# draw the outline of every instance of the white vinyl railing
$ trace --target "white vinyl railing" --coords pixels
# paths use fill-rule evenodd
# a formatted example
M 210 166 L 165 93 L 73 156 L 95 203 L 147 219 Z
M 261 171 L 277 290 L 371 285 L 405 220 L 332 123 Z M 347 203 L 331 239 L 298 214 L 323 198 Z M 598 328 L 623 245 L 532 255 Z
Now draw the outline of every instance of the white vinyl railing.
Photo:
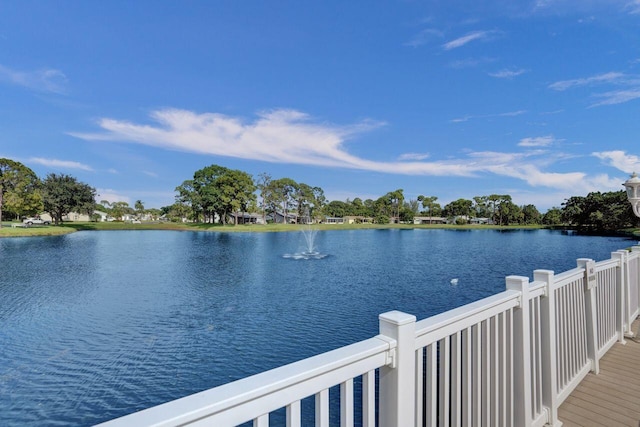
M 313 397 L 313 418 L 317 427 L 329 427 L 331 413 L 345 427 L 360 425 L 367 427 L 442 426 L 527 426 L 560 425 L 556 414 L 560 405 L 590 371 L 598 373 L 600 358 L 617 342 L 624 342 L 625 335 L 632 336 L 631 323 L 640 313 L 640 245 L 629 251 L 615 251 L 610 259 L 598 262 L 588 259 L 578 259 L 576 268 L 556 275 L 550 270 L 535 270 L 532 283 L 527 277 L 508 276 L 504 292 L 420 321 L 411 315 L 397 311 L 380 314 L 380 334 L 373 338 L 101 424 L 105 427 L 132 426 L 234 426 L 249 422 L 258 427 L 269 426 L 270 413 L 284 409 L 287 427 L 300 426 L 309 422 L 302 414 L 302 400 Z M 329 389 L 336 387 L 340 399 L 330 404 Z

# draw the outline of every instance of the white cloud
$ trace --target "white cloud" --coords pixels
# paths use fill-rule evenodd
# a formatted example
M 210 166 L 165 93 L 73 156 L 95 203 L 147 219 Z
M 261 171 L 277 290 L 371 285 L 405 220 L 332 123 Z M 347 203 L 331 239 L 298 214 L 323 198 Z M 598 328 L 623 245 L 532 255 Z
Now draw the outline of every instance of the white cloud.
M 589 107 L 595 107 L 605 105 L 613 105 L 627 102 L 635 99 L 640 98 L 640 87 L 638 88 L 628 89 L 626 90 L 612 91 L 600 94 L 595 94 L 594 97 L 601 98 L 602 100 L 595 103 Z
M 401 161 L 412 160 L 422 160 L 426 159 L 430 157 L 429 153 L 406 153 L 401 155 L 397 158 Z
M 148 171 L 142 171 L 143 173 L 144 174 L 151 177 L 156 178 L 158 177 L 158 174 L 154 172 Z
M 435 38 L 442 38 L 443 36 L 442 32 L 438 30 L 434 29 L 424 29 L 417 34 L 408 42 L 404 43 L 404 45 L 413 47 L 417 47 L 426 44 L 430 41 Z
M 538 137 L 530 137 L 521 139 L 517 146 L 526 147 L 545 147 L 550 145 L 558 141 L 551 134 L 546 136 Z
M 590 77 L 555 82 L 548 86 L 550 88 L 559 91 L 563 91 L 573 87 L 590 85 L 597 84 L 618 82 L 625 78 L 625 74 L 617 72 L 609 72 L 607 73 L 601 74 Z
M 512 70 L 506 69 L 504 69 L 494 73 L 489 73 L 490 76 L 497 78 L 505 78 L 509 79 L 523 74 L 527 71 L 523 69 Z
M 625 9 L 627 10 L 629 14 L 640 14 L 640 0 L 632 0 L 634 1 L 627 2 L 626 6 L 625 4 Z
M 42 92 L 48 92 L 60 94 L 66 94 L 67 79 L 64 73 L 59 70 L 53 69 L 45 69 L 33 71 L 19 71 L 0 65 L 0 81 L 11 84 Z
M 94 171 L 90 166 L 74 161 L 61 160 L 55 159 L 35 158 L 30 158 L 29 162 L 38 164 L 54 168 L 65 169 L 77 169 L 87 171 Z
M 446 43 L 442 46 L 446 50 L 450 50 L 458 48 L 463 46 L 473 41 L 480 40 L 485 40 L 491 37 L 495 32 L 493 31 L 475 31 Z
M 526 113 L 526 110 L 518 110 L 502 113 L 483 115 L 470 115 L 450 120 L 451 123 L 456 123 L 465 122 L 474 119 L 494 118 L 499 117 L 513 117 L 521 115 Z
M 613 151 L 595 152 L 592 155 L 604 161 L 604 163 L 619 170 L 629 174 L 633 172 L 640 172 L 640 157 L 631 154 L 627 154 L 625 151 L 617 150 L 611 150 Z
M 71 135 L 87 140 L 116 141 L 135 143 L 171 150 L 272 162 L 346 168 L 392 174 L 422 176 L 451 176 L 472 177 L 489 174 L 511 177 L 527 182 L 530 186 L 542 186 L 559 189 L 586 188 L 590 180 L 586 173 L 580 172 L 559 173 L 546 171 L 555 161 L 564 158 L 559 154 L 552 155 L 542 150 L 530 150 L 520 153 L 482 152 L 470 152 L 459 158 L 443 160 L 424 161 L 426 154 L 408 153 L 401 155 L 398 161 L 387 162 L 370 160 L 352 155 L 344 147 L 347 140 L 365 132 L 379 128 L 384 123 L 365 121 L 347 126 L 314 123 L 307 114 L 292 110 L 276 110 L 262 113 L 253 121 L 244 121 L 238 118 L 211 113 L 199 114 L 183 110 L 170 109 L 153 112 L 151 116 L 156 120 L 156 124 L 139 124 L 111 119 L 102 119 L 99 123 L 105 132 L 88 134 L 75 133 Z M 493 116 L 512 116 L 522 114 L 521 110 Z M 538 146 L 545 142 L 547 137 L 537 140 Z

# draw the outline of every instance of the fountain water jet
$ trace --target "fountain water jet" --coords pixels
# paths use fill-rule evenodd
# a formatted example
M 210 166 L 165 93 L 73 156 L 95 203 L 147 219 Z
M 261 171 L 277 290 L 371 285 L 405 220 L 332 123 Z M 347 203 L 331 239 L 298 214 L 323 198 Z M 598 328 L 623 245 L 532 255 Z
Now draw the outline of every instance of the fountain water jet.
M 287 254 L 283 255 L 284 258 L 309 260 L 310 259 L 320 259 L 324 258 L 328 256 L 328 254 L 323 254 L 316 250 L 315 245 L 315 238 L 318 230 L 313 228 L 311 224 L 311 219 L 307 210 L 307 212 L 305 217 L 306 221 L 306 225 L 301 231 L 305 241 L 306 245 L 304 249 L 300 252 L 292 254 Z

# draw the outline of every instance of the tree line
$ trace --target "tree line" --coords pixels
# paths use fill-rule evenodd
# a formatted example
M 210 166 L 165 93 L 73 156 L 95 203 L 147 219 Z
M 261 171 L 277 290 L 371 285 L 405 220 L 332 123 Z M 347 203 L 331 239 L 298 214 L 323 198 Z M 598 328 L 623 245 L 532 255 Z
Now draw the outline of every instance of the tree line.
M 16 218 L 48 212 L 56 223 L 60 223 L 65 215 L 73 211 L 92 215 L 97 208 L 120 220 L 126 214 L 141 216 L 149 213 L 175 221 L 237 223 L 244 213 L 260 215 L 265 223 L 277 214 L 287 222 L 322 221 L 328 217 L 343 218 L 348 216 L 355 217 L 355 221 L 366 221 L 381 224 L 392 222 L 411 223 L 416 216 L 427 217 L 426 222 L 447 218 L 449 222 L 464 224 L 476 217 L 497 225 L 563 225 L 587 230 L 600 231 L 616 230 L 638 226 L 639 222 L 627 200 L 625 192 L 593 192 L 585 196 L 571 196 L 559 207 L 553 207 L 543 214 L 532 204 L 516 205 L 510 195 L 493 194 L 475 197 L 471 200 L 461 198 L 442 206 L 436 196 L 419 195 L 416 199 L 406 199 L 402 188 L 391 191 L 376 199 L 336 201 L 327 201 L 322 188 L 293 180 L 287 177 L 274 179 L 270 174 L 262 173 L 256 179 L 246 172 L 217 165 L 211 165 L 196 171 L 191 179 L 186 180 L 176 187 L 175 204 L 157 209 L 145 209 L 143 202 L 137 199 L 133 208 L 123 201 L 110 202 L 105 200 L 96 205 L 94 188 L 69 175 L 50 173 L 42 180 L 30 169 L 21 163 L 0 157 L 0 222 L 3 217 Z
M 68 175 L 51 173 L 41 180 L 31 169 L 19 162 L 5 158 L 0 158 L 0 228 L 3 215 L 13 218 L 20 218 L 24 216 L 36 215 L 42 212 L 49 212 L 55 224 L 59 224 L 64 216 L 73 211 L 91 214 L 95 207 L 95 200 L 96 190 L 87 184 L 80 182 L 74 177 Z

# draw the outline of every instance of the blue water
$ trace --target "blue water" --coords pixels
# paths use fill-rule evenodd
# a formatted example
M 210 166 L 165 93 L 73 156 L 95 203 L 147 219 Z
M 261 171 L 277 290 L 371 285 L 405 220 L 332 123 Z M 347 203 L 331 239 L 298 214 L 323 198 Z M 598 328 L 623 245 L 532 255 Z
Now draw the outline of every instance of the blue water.
M 487 230 L 462 231 L 419 229 L 411 230 L 336 230 L 316 233 L 315 248 L 327 257 L 308 260 L 282 257 L 306 248 L 302 233 L 190 233 L 163 231 L 82 232 L 56 237 L 0 239 L 0 426 L 91 425 L 377 335 L 379 313 L 396 309 L 414 314 L 420 319 L 504 290 L 504 277 L 511 274 L 531 276 L 534 269 L 543 268 L 560 272 L 575 267 L 577 258 L 608 259 L 611 252 L 636 243 L 619 237 L 591 237 L 546 230 L 504 232 Z M 459 278 L 456 286 L 450 285 L 451 278 Z

